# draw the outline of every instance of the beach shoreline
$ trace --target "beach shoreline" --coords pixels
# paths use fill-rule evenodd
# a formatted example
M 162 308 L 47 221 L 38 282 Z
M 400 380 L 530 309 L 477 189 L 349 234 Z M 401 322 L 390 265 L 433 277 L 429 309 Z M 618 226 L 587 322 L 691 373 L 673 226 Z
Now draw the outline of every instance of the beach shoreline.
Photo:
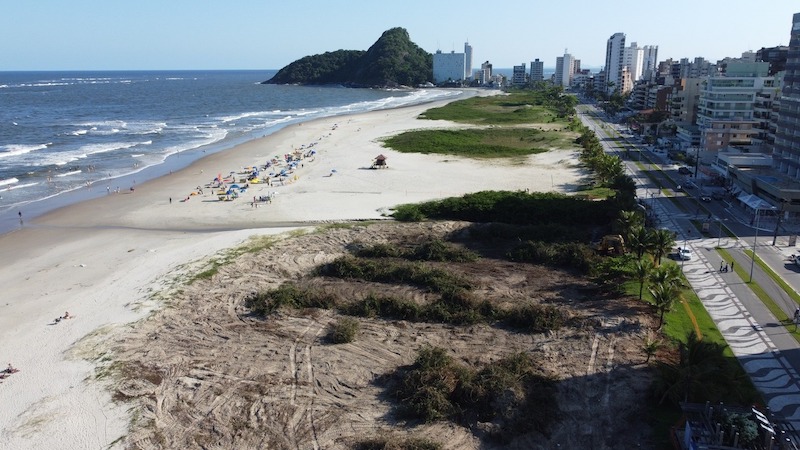
M 251 236 L 278 235 L 325 222 L 386 219 L 392 206 L 488 190 L 572 191 L 584 174 L 576 167 L 574 150 L 553 151 L 529 157 L 524 163 L 481 161 L 438 155 L 402 154 L 382 146 L 380 139 L 405 130 L 452 127 L 452 123 L 416 119 L 424 110 L 459 99 L 450 99 L 394 109 L 323 118 L 286 127 L 270 135 L 203 157 L 181 170 L 114 192 L 52 211 L 33 219 L 25 217 L 21 228 L 0 236 L 0 250 L 11 257 L 0 276 L 7 295 L 0 303 L 0 356 L 21 370 L 0 383 L 0 402 L 5 410 L 0 421 L 0 448 L 105 448 L 125 435 L 130 418 L 125 403 L 115 403 L 101 381 L 96 383 L 95 362 L 114 358 L 103 346 L 103 337 L 147 316 L 160 303 L 152 298 L 184 275 L 203 266 L 196 264 L 247 241 Z M 206 185 L 218 176 L 311 147 L 316 151 L 281 185 L 252 184 L 236 201 L 221 201 Z M 372 170 L 370 165 L 379 153 L 387 156 L 388 169 Z M 74 318 L 55 321 L 67 312 Z M 271 203 L 252 200 L 271 196 Z

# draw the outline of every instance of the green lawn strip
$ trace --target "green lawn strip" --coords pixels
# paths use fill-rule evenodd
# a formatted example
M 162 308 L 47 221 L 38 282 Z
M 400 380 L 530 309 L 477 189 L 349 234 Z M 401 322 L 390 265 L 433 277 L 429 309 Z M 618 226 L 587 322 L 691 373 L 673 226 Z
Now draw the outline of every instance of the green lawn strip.
M 787 331 L 787 332 L 793 336 L 796 341 L 800 342 L 800 330 L 797 330 L 792 320 L 787 313 L 764 292 L 764 296 L 767 300 L 762 300 L 769 310 Z M 796 302 L 800 302 L 800 298 L 794 290 L 790 287 L 770 268 L 756 255 L 755 260 L 756 264 L 761 268 Z M 744 268 L 740 268 L 737 272 L 742 278 L 749 277 L 749 273 L 745 272 Z M 745 254 L 751 258 L 753 257 L 752 250 L 744 250 Z M 751 282 L 747 284 L 758 284 Z M 763 290 L 759 285 L 759 289 Z
M 799 294 L 783 280 L 784 279 L 780 276 L 757 255 L 756 256 L 755 261 L 757 265 L 763 269 L 787 294 L 796 303 L 800 304 L 800 294 Z M 752 250 L 744 250 L 748 255 L 752 257 Z
M 679 299 L 671 310 L 665 314 L 664 320 L 665 324 L 662 329 L 665 335 L 675 342 L 686 342 L 686 335 L 694 329 L 695 321 L 704 339 L 721 344 L 727 345 L 721 333 L 692 288 L 688 287 L 681 290 Z M 639 292 L 639 284 L 637 280 L 630 280 L 624 284 L 624 292 L 628 295 L 638 298 Z M 642 300 L 652 305 L 652 297 L 646 284 L 643 291 Z M 673 261 L 665 260 L 662 264 L 677 264 Z M 690 286 L 684 277 L 684 286 Z M 682 306 L 682 302 L 688 306 L 688 310 Z
M 679 299 L 671 310 L 665 314 L 662 331 L 672 342 L 686 342 L 686 337 L 688 333 L 695 329 L 695 321 L 703 338 L 725 346 L 725 355 L 734 358 L 733 353 L 719 330 L 695 293 L 692 288 L 685 288 L 681 291 Z M 660 405 L 652 404 L 649 410 L 650 418 L 654 434 L 654 448 L 666 450 L 672 449 L 672 443 L 668 436 L 672 427 L 678 425 L 682 417 L 682 412 L 677 408 L 666 405 Z M 639 284 L 635 279 L 624 283 L 624 293 L 638 298 L 639 292 Z M 652 304 L 652 298 L 646 284 L 643 293 L 642 300 Z M 674 262 L 665 260 L 663 264 L 677 264 Z M 688 287 L 688 283 L 684 278 L 684 284 Z M 695 316 L 693 322 L 691 315 Z
M 800 343 L 800 332 L 793 330 L 795 328 L 787 314 L 780 308 L 758 283 L 751 281 L 746 284 L 782 325 L 786 330 L 790 334 Z M 749 273 L 741 265 L 736 265 L 734 271 L 743 281 L 749 279 Z M 719 247 L 717 251 L 724 260 L 731 260 L 733 259 L 729 252 Z M 746 254 L 751 257 L 753 251 L 745 250 Z

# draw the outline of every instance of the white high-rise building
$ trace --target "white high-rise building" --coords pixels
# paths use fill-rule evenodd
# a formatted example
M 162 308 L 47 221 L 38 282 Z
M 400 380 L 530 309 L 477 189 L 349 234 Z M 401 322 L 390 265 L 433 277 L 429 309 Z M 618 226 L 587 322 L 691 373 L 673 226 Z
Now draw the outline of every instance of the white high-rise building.
M 455 82 L 464 80 L 465 70 L 465 54 L 452 52 L 450 53 L 443 53 L 438 49 L 433 56 L 433 77 L 435 85 L 450 81 Z
M 464 46 L 465 62 L 465 72 L 464 79 L 471 79 L 472 75 L 472 58 L 473 50 L 471 45 L 467 41 Z
M 605 67 L 605 72 L 606 92 L 611 93 L 621 88 L 622 74 L 622 69 L 624 65 L 625 34 L 620 32 L 614 34 L 608 39 L 607 44 Z
M 629 47 L 624 48 L 624 65 L 628 67 L 628 71 L 633 82 L 641 78 L 643 71 L 644 49 L 638 46 L 636 42 L 632 42 Z
M 554 80 L 555 84 L 565 87 L 569 87 L 571 84 L 572 77 L 574 73 L 574 68 L 575 60 L 573 56 L 565 52 L 564 57 L 557 57 Z
M 658 62 L 658 46 L 647 45 L 643 47 L 643 53 L 642 76 L 646 79 L 650 79 L 654 77 L 657 72 Z

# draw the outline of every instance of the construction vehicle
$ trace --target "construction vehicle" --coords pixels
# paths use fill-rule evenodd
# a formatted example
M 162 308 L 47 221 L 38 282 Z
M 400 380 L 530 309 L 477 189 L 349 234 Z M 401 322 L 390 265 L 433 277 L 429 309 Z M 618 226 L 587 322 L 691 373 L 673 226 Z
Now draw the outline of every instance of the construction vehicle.
M 608 255 L 622 255 L 626 253 L 626 250 L 623 237 L 620 235 L 606 235 L 598 242 L 594 242 L 591 246 L 594 250 L 601 254 Z

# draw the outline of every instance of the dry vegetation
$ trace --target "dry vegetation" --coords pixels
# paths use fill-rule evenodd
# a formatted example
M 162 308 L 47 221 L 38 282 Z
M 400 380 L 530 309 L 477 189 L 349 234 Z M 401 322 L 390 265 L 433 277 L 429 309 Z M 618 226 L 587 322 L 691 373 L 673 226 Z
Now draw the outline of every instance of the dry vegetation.
M 641 347 L 654 316 L 647 306 L 632 299 L 606 298 L 586 279 L 566 271 L 505 260 L 506 242 L 477 243 L 469 240 L 469 222 L 430 222 L 409 224 L 386 223 L 332 228 L 322 232 L 289 238 L 259 252 L 242 255 L 208 279 L 198 279 L 173 298 L 169 306 L 137 325 L 114 345 L 118 370 L 117 400 L 132 402 L 138 413 L 126 444 L 131 448 L 271 448 L 275 449 L 416 448 L 475 449 L 504 448 L 622 449 L 651 447 L 645 408 L 650 376 Z M 424 262 L 469 280 L 471 298 L 503 310 L 526 304 L 557 307 L 567 320 L 554 332 L 525 332 L 497 320 L 458 325 L 357 316 L 352 342 L 333 344 L 331 333 L 343 318 L 340 308 L 282 308 L 261 317 L 245 305 L 254 294 L 278 288 L 286 283 L 326 293 L 343 306 L 372 295 L 389 295 L 424 305 L 436 301 L 440 294 L 416 285 L 317 276 L 318 268 L 367 245 L 412 246 L 436 239 L 450 241 L 482 256 L 477 261 Z M 535 373 L 555 381 L 557 420 L 545 429 L 502 433 L 504 417 L 424 422 L 402 415 L 391 389 L 401 373 L 413 364 L 421 348 L 439 347 L 462 368 L 477 372 L 507 358 L 525 355 Z M 529 411 L 550 410 L 553 405 L 531 405 Z M 502 397 L 519 395 L 508 391 Z

